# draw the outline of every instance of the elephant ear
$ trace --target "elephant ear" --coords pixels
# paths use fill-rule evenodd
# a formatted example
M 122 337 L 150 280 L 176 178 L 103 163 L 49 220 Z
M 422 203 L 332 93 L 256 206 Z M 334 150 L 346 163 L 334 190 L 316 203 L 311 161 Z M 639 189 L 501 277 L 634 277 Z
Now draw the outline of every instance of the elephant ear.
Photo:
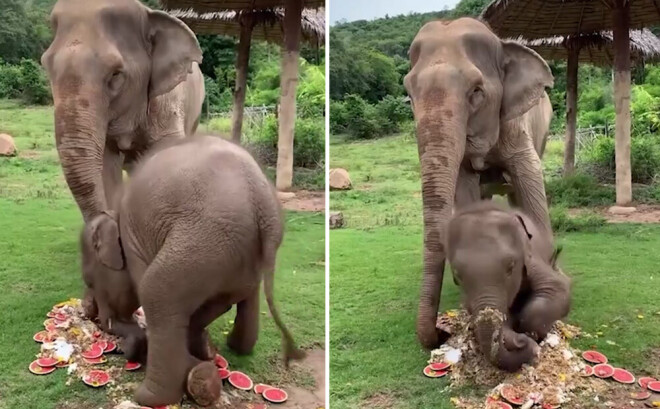
M 516 217 L 522 226 L 528 238 L 528 239 L 532 239 L 533 236 L 528 228 L 524 219 L 520 214 L 516 214 Z
M 92 242 L 94 251 L 97 258 L 102 264 L 115 270 L 121 270 L 124 266 L 124 260 L 120 242 L 119 231 L 115 213 L 111 211 L 106 211 L 93 220 L 92 235 Z
M 152 48 L 151 52 L 152 66 L 149 90 L 149 99 L 169 92 L 186 79 L 187 75 L 192 72 L 193 62 L 202 63 L 202 52 L 195 35 L 182 21 L 162 11 L 149 11 L 149 37 Z
M 507 121 L 525 113 L 535 105 L 542 96 L 546 87 L 552 87 L 554 83 L 554 78 L 548 64 L 534 51 L 516 42 L 503 40 L 504 66 L 503 96 L 500 115 L 503 121 Z

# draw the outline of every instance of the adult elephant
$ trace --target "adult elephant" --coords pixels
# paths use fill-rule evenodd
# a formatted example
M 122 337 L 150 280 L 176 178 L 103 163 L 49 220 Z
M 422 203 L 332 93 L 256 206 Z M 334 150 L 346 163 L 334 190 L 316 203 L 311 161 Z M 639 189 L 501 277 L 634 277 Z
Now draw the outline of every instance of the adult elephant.
M 424 347 L 433 348 L 443 342 L 447 335 L 437 330 L 435 325 L 441 293 L 446 251 L 444 246 L 447 226 L 455 199 L 458 205 L 480 199 L 479 185 L 481 173 L 492 167 L 501 168 L 510 178 L 518 204 L 547 235 L 551 233 L 540 160 L 529 133 L 529 127 L 524 120 L 526 113 L 536 106 L 545 93 L 545 87 L 553 86 L 553 77 L 547 64 L 537 53 L 515 42 L 502 41 L 483 23 L 475 19 L 463 18 L 453 21 L 436 21 L 428 23 L 421 28 L 410 47 L 411 70 L 404 79 L 405 88 L 410 96 L 416 121 L 418 149 L 421 165 L 424 227 L 424 275 L 417 321 L 417 336 Z
M 58 0 L 50 16 L 55 38 L 42 57 L 42 64 L 48 72 L 55 104 L 55 131 L 56 143 L 66 181 L 86 221 L 106 210 L 108 200 L 120 186 L 123 167 L 128 169 L 155 142 L 164 138 L 180 138 L 194 133 L 198 123 L 204 98 L 204 82 L 199 66 L 202 60 L 202 53 L 195 35 L 183 22 L 163 12 L 151 10 L 135 0 Z

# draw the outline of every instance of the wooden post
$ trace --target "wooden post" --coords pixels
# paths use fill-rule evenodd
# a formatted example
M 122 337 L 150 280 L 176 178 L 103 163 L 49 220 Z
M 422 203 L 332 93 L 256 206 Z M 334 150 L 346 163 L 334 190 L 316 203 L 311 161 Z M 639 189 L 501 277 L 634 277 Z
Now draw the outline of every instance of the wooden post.
M 241 27 L 236 65 L 236 77 L 232 118 L 232 140 L 240 144 L 241 140 L 246 91 L 247 75 L 248 71 L 252 33 L 255 22 L 254 16 L 250 13 L 241 14 L 240 21 Z
M 578 87 L 578 64 L 580 48 L 576 41 L 569 41 L 565 44 L 568 49 L 567 76 L 566 105 L 566 129 L 564 153 L 564 176 L 572 174 L 575 168 L 575 147 L 576 129 L 577 109 Z
M 615 55 L 614 60 L 614 93 L 616 117 L 615 132 L 616 189 L 616 204 L 620 206 L 628 206 L 632 201 L 631 161 L 631 124 L 630 101 L 631 95 L 630 54 L 630 37 L 629 33 L 630 21 L 630 0 L 617 0 L 613 13 L 613 31 Z
M 296 92 L 298 80 L 298 70 L 299 48 L 301 33 L 302 0 L 286 0 L 285 5 L 284 30 L 284 47 L 282 59 L 281 86 L 281 96 L 280 100 L 281 106 L 279 121 L 278 154 L 276 176 L 276 186 L 279 191 L 291 189 L 293 176 L 293 148 L 296 112 Z

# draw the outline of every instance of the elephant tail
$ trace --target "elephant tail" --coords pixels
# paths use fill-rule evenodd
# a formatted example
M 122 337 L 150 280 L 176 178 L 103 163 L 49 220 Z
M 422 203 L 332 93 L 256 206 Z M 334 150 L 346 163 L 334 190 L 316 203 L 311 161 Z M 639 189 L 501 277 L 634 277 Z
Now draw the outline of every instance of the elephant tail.
M 297 360 L 302 359 L 306 356 L 303 351 L 296 347 L 293 337 L 281 319 L 274 303 L 273 295 L 274 283 L 274 276 L 276 255 L 279 241 L 274 240 L 268 235 L 262 238 L 262 250 L 264 278 L 264 291 L 269 310 L 274 320 L 276 325 L 282 334 L 284 353 L 284 359 L 285 365 L 287 368 L 291 359 Z

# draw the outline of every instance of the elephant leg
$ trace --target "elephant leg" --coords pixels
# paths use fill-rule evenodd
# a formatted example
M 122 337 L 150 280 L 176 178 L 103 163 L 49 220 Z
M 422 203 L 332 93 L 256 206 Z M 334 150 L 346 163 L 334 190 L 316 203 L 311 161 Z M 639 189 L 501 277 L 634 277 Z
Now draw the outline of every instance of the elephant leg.
M 514 190 L 515 196 L 520 208 L 531 217 L 534 222 L 545 231 L 550 238 L 552 234 L 543 178 L 541 162 L 531 142 L 527 141 L 526 145 L 506 159 L 506 165 Z
M 481 197 L 480 178 L 479 174 L 468 169 L 464 166 L 461 166 L 459 170 L 455 195 L 455 203 L 457 210 L 472 203 L 479 201 Z
M 227 340 L 227 345 L 238 354 L 244 355 L 251 353 L 257 341 L 259 324 L 259 286 L 256 286 L 251 295 L 247 298 L 237 304 L 237 311 L 234 326 Z
M 139 298 L 143 307 L 147 324 L 147 332 L 148 352 L 146 377 L 136 392 L 135 399 L 141 405 L 153 407 L 178 403 L 183 396 L 189 371 L 202 362 L 190 354 L 188 347 L 188 335 L 190 318 L 199 305 L 189 304 L 191 300 L 196 300 L 196 295 L 205 298 L 205 294 L 199 294 L 199 287 L 196 281 L 186 279 L 190 271 L 197 266 L 183 259 L 168 246 L 167 241 L 144 274 L 139 286 Z
M 140 327 L 136 322 L 117 322 L 113 321 L 111 329 L 111 333 L 122 338 L 122 341 L 120 346 L 125 355 L 126 359 L 130 362 L 138 362 L 144 364 L 147 362 L 147 340 L 146 331 Z
M 224 297 L 216 297 L 203 304 L 192 316 L 190 322 L 188 343 L 191 354 L 201 360 L 209 360 L 213 358 L 216 352 L 215 348 L 206 329 L 216 318 L 222 315 L 231 309 L 231 304 L 227 303 Z

